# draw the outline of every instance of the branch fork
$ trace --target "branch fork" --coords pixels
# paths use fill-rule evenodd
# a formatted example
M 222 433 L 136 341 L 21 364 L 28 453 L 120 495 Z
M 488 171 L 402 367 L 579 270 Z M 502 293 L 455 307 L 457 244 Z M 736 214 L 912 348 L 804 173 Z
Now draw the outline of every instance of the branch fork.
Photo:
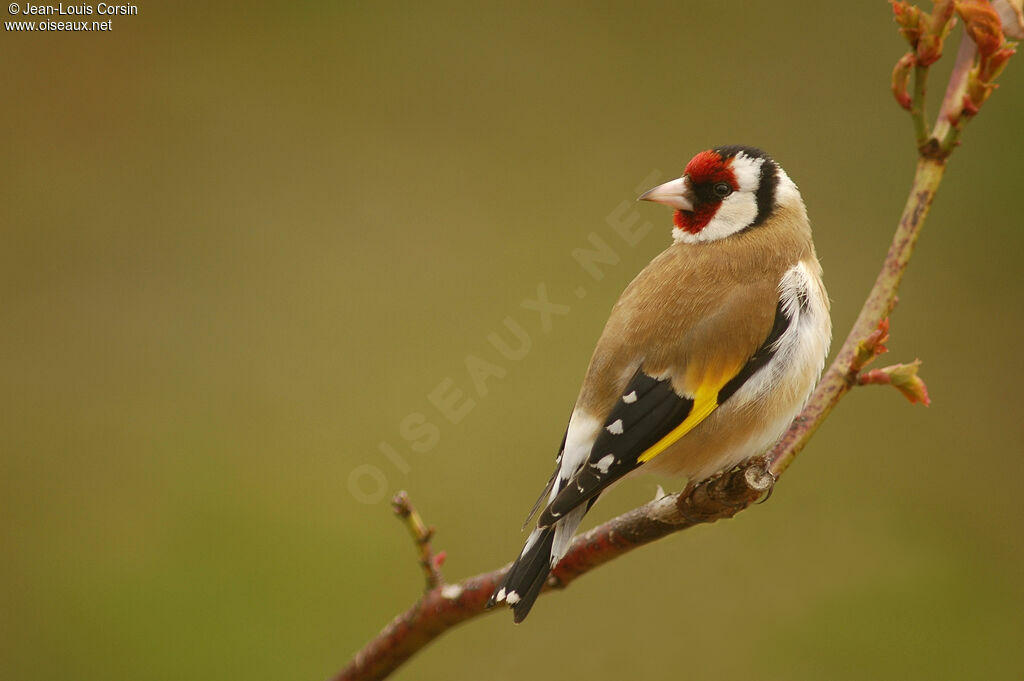
M 885 345 L 889 338 L 889 317 L 885 317 L 867 338 L 859 343 L 849 369 L 848 380 L 851 385 L 890 385 L 897 389 L 913 404 L 919 403 L 929 407 L 930 399 L 926 384 L 919 375 L 921 360 L 917 359 L 910 363 L 902 363 L 865 371 L 865 366 L 889 350 Z
M 910 50 L 895 65 L 892 75 L 891 87 L 898 104 L 909 112 L 913 121 L 917 146 L 921 157 L 944 160 L 959 143 L 959 137 L 964 124 L 976 114 L 998 85 L 994 82 L 1016 50 L 1016 44 L 1006 40 L 1024 35 L 1024 16 L 1018 0 L 935 0 L 932 13 L 928 13 L 904 0 L 890 0 L 899 30 L 910 46 Z M 964 32 L 939 116 L 930 132 L 925 107 L 926 86 L 929 67 L 941 58 L 946 40 L 958 18 L 963 22 Z M 908 93 L 912 73 L 914 82 L 912 95 Z

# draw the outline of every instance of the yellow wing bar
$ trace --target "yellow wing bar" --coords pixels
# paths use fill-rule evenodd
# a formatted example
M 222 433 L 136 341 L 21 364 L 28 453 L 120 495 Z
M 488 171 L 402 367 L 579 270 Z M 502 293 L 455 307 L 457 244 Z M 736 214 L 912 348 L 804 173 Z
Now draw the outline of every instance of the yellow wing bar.
M 660 454 L 708 417 L 719 405 L 717 397 L 722 385 L 704 384 L 697 390 L 691 411 L 682 422 L 648 449 L 643 452 L 637 460 L 640 463 L 645 463 Z

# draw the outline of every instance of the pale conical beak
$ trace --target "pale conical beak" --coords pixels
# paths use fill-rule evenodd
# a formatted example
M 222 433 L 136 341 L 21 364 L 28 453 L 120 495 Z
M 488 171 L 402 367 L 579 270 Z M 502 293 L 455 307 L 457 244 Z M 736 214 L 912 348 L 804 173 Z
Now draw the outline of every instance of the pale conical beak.
M 638 200 L 645 200 L 660 203 L 674 208 L 678 210 L 690 211 L 694 209 L 688 179 L 684 176 L 657 186 L 638 197 Z

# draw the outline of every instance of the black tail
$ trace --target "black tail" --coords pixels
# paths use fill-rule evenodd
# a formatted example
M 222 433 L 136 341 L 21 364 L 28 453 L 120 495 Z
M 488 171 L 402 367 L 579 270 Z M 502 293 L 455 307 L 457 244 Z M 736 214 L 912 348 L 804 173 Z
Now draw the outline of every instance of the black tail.
M 486 604 L 489 609 L 500 602 L 506 602 L 513 609 L 515 622 L 519 623 L 526 617 L 540 593 L 551 570 L 551 556 L 555 527 L 551 526 L 534 530 L 527 542 L 527 546 L 513 564 L 502 583 Z

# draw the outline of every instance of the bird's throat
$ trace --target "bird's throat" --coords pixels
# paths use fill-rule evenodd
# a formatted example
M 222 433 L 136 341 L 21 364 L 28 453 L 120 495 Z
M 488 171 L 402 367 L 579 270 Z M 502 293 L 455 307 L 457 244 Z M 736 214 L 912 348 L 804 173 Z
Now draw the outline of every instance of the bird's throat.
M 695 235 L 705 228 L 714 216 L 717 210 L 719 204 L 714 203 L 712 204 L 704 204 L 696 206 L 693 211 L 686 211 L 678 210 L 674 211 L 673 218 L 674 225 L 682 231 Z

